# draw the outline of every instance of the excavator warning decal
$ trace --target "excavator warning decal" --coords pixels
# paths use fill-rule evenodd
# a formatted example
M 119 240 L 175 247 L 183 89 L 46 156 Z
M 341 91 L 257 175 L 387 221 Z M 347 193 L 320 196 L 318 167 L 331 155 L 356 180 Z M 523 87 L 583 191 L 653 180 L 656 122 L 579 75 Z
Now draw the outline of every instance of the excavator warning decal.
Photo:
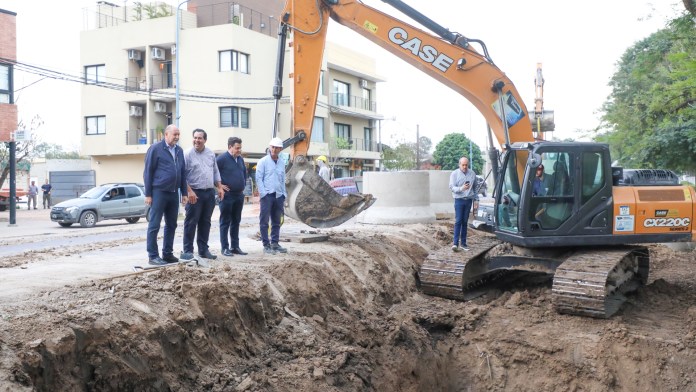
M 614 230 L 617 232 L 634 232 L 634 220 L 635 220 L 633 215 L 621 215 L 615 217 L 615 226 Z
M 374 34 L 376 34 L 378 29 L 378 26 L 366 20 L 363 24 L 363 28 L 364 28 Z

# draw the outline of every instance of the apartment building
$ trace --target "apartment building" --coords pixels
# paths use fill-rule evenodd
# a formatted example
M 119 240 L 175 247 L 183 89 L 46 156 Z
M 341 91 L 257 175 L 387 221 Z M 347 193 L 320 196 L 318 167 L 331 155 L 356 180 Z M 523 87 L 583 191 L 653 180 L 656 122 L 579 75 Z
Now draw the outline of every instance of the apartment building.
M 12 62 L 16 61 L 17 44 L 16 43 L 16 13 L 4 9 L 0 9 L 0 142 L 7 142 L 11 140 L 11 134 L 17 130 L 18 114 L 17 107 L 14 103 L 13 86 L 13 66 Z
M 202 1 L 191 2 L 180 13 L 178 35 L 176 8 L 162 3 L 141 4 L 125 7 L 101 1 L 89 19 L 89 25 L 81 34 L 81 59 L 85 80 L 82 90 L 81 111 L 83 117 L 81 154 L 91 158 L 97 182 L 124 181 L 141 182 L 145 154 L 149 146 L 162 139 L 162 131 L 169 124 L 178 122 L 181 133 L 180 145 L 185 149 L 191 147 L 192 129 L 203 128 L 208 134 L 207 146 L 217 153 L 225 151 L 228 137 L 237 136 L 242 139 L 246 160 L 250 167 L 263 156 L 272 132 L 274 112 L 273 90 L 277 48 L 277 19 L 272 15 L 267 15 L 250 6 L 237 2 L 206 4 Z M 328 45 L 324 59 L 320 92 L 309 152 L 310 156 L 327 155 L 335 165 L 335 177 L 358 175 L 377 168 L 380 157 L 378 123 L 382 117 L 377 111 L 377 83 L 383 81 L 376 75 L 375 60 L 336 45 Z M 281 139 L 290 137 L 290 101 L 284 98 L 280 104 L 279 129 Z M 282 8 L 276 0 L 258 2 L 267 5 L 264 11 Z M 291 95 L 291 79 L 283 80 L 285 96 Z M 293 61 L 286 55 L 286 71 Z

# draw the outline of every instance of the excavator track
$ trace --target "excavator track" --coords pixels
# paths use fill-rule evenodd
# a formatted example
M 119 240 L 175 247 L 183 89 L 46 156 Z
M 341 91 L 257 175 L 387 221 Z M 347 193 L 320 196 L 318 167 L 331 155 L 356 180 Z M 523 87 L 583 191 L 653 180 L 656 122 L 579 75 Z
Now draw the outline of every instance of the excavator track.
M 481 260 L 489 250 L 501 243 L 500 241 L 491 237 L 482 236 L 478 239 L 470 238 L 469 243 L 470 251 L 465 251 L 453 252 L 449 247 L 443 248 L 429 255 L 424 261 L 420 269 L 419 276 L 420 286 L 424 294 L 458 300 L 466 300 L 468 299 L 464 292 L 464 275 L 467 264 Z
M 561 313 L 601 318 L 607 318 L 614 314 L 626 300 L 625 294 L 636 289 L 647 282 L 649 270 L 649 251 L 643 247 L 624 247 L 620 248 L 602 249 L 588 251 L 577 251 L 558 267 L 554 276 L 552 291 L 554 308 Z

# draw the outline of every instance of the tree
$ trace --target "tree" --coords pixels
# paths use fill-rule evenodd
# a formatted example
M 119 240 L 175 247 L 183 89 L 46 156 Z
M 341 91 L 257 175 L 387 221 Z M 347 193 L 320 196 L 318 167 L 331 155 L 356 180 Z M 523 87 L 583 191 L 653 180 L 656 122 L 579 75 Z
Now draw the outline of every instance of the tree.
M 62 146 L 56 144 L 42 143 L 38 143 L 35 147 L 35 156 L 44 158 L 49 159 L 80 159 L 81 157 L 77 151 L 64 151 Z
M 36 152 L 37 141 L 35 139 L 27 142 L 16 142 L 15 161 L 16 165 L 19 166 L 23 163 L 28 167 Z M 9 154 L 10 156 L 9 143 L 0 143 L 0 189 L 8 177 L 10 173 Z M 43 125 L 43 120 L 37 115 L 30 120 L 29 129 L 32 133 L 42 125 Z M 18 129 L 24 129 L 26 128 L 22 120 L 20 120 L 18 124 Z
M 393 148 L 383 144 L 383 149 L 381 157 L 384 167 L 388 170 L 411 170 L 415 169 L 416 154 L 414 149 L 408 143 L 402 143 Z
M 614 158 L 627 167 L 663 168 L 692 173 L 696 167 L 696 30 L 693 18 L 689 15 L 672 20 L 667 27 L 636 43 L 624 53 L 610 82 L 612 92 L 603 106 L 602 126 L 595 139 L 609 144 Z
M 479 147 L 476 143 L 474 143 L 464 135 L 460 133 L 452 133 L 446 135 L 440 143 L 438 143 L 433 154 L 433 163 L 441 166 L 442 170 L 453 170 L 457 168 L 459 160 L 462 156 L 468 157 L 470 162 L 471 167 L 476 173 L 481 174 L 485 163 Z M 472 157 L 469 157 L 470 146 L 471 144 Z
M 329 155 L 327 163 L 330 169 L 330 173 L 332 178 L 334 177 L 334 169 L 338 162 L 342 161 L 344 159 L 341 155 L 340 150 L 350 150 L 352 146 L 352 141 L 348 139 L 341 137 L 336 137 L 329 141 Z
M 432 148 L 432 140 L 425 136 L 419 136 L 419 143 L 405 143 L 405 145 L 413 151 L 414 159 L 419 161 L 415 164 L 415 168 L 422 168 L 424 163 L 430 160 L 430 151 Z

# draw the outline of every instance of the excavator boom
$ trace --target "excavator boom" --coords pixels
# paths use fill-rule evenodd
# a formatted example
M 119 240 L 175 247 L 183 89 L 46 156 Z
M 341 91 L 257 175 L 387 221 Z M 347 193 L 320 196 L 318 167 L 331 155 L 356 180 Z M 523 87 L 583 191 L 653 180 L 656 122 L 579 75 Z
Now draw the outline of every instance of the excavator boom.
M 324 182 L 316 180 L 313 168 L 306 158 L 310 143 L 328 24 L 331 19 L 353 30 L 467 98 L 482 114 L 490 126 L 499 144 L 506 145 L 516 142 L 534 140 L 532 129 L 527 110 L 515 86 L 493 62 L 481 41 L 469 39 L 445 29 L 399 0 L 383 0 L 433 31 L 434 35 L 357 1 L 351 0 L 293 0 L 287 2 L 283 12 L 283 21 L 292 32 L 293 73 L 292 109 L 292 137 L 295 141 L 291 150 L 292 165 L 288 174 L 289 200 L 288 215 L 315 227 L 330 227 L 342 223 L 372 205 L 374 199 L 369 195 L 355 195 L 343 199 Z M 484 51 L 483 56 L 472 47 L 471 43 L 479 43 Z

